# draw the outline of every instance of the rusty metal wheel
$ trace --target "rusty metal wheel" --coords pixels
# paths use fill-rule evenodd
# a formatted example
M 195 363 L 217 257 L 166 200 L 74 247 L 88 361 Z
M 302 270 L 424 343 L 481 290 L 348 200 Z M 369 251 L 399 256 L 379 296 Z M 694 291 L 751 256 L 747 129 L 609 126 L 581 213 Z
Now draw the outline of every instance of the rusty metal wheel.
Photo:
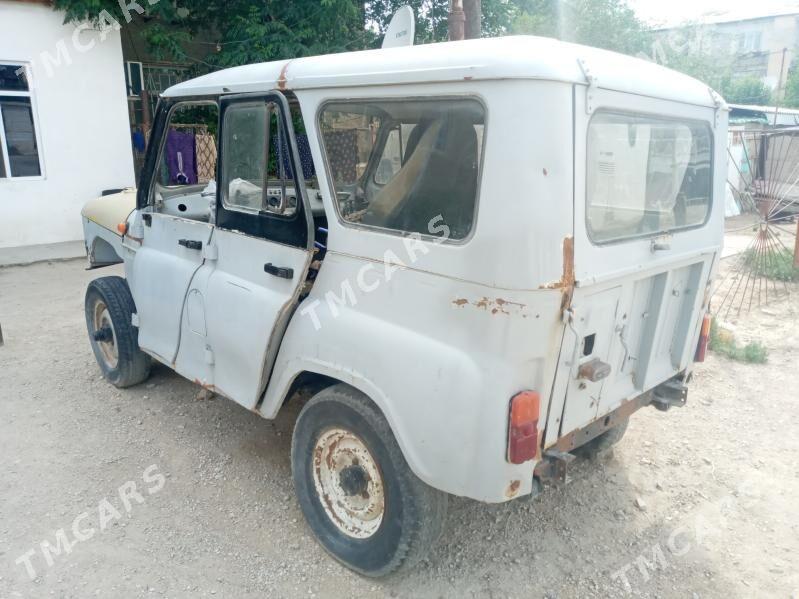
M 116 338 L 111 317 L 107 306 L 102 299 L 98 299 L 95 303 L 93 309 L 93 340 L 96 341 L 103 360 L 107 368 L 111 370 L 117 367 L 119 359 Z
M 425 484 L 411 471 L 383 414 L 366 395 L 344 384 L 338 384 L 321 390 L 305 405 L 296 422 L 292 442 L 292 471 L 299 504 L 310 528 L 322 546 L 335 558 L 357 572 L 372 577 L 384 576 L 402 567 L 408 567 L 423 558 L 442 532 L 446 516 L 447 495 Z
M 149 357 L 141 351 L 138 345 L 138 330 L 132 324 L 132 316 L 135 312 L 135 305 L 126 281 L 119 277 L 104 277 L 93 280 L 88 286 L 85 299 L 85 314 L 90 343 L 96 359 L 105 378 L 118 387 L 128 387 L 144 380 L 149 376 L 151 362 Z
M 370 451 L 357 435 L 341 428 L 333 428 L 326 431 L 317 439 L 313 454 L 313 475 L 316 492 L 323 501 L 323 508 L 333 523 L 342 533 L 357 539 L 369 538 L 379 529 L 385 510 L 384 486 L 380 471 Z

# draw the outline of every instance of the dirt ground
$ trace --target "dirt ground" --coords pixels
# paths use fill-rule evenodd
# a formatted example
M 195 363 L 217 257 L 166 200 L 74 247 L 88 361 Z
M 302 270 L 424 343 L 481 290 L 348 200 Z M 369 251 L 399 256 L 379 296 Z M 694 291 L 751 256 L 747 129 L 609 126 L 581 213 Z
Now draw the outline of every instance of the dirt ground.
M 199 399 L 199 388 L 161 367 L 146 384 L 120 392 L 102 380 L 86 337 L 82 297 L 88 280 L 113 272 L 85 272 L 81 260 L 0 269 L 0 321 L 6 340 L 0 358 L 0 597 L 340 597 L 344 596 L 407 597 L 798 597 L 799 589 L 799 287 L 790 298 L 744 315 L 735 324 L 740 339 L 760 339 L 770 351 L 767 365 L 735 364 L 712 354 L 697 370 L 686 408 L 662 413 L 648 407 L 634 416 L 627 435 L 608 458 L 577 464 L 568 485 L 548 489 L 537 499 L 494 506 L 453 498 L 445 534 L 429 559 L 411 571 L 378 581 L 364 579 L 339 566 L 312 540 L 293 495 L 289 461 L 290 435 L 299 404 L 293 401 L 275 422 L 268 422 L 224 399 Z M 22 557 L 26 556 L 36 576 L 31 580 Z

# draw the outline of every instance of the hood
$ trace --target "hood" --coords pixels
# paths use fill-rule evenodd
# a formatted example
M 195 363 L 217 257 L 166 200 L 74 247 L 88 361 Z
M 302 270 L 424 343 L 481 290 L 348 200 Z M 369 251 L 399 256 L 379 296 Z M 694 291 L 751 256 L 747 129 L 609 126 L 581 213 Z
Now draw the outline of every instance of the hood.
M 91 200 L 85 204 L 81 212 L 82 216 L 104 228 L 112 231 L 118 234 L 117 225 L 126 221 L 131 212 L 136 208 L 136 189 L 127 189 L 118 193 L 101 197 Z

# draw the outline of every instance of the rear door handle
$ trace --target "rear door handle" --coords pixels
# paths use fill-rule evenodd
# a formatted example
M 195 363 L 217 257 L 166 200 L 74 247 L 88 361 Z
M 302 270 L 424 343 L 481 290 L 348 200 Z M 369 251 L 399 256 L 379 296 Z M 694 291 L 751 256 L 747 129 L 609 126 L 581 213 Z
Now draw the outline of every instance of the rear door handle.
M 287 279 L 289 280 L 293 278 L 293 268 L 275 266 L 271 263 L 264 264 L 264 271 L 267 273 L 277 277 Z
M 187 248 L 188 249 L 197 250 L 201 250 L 203 245 L 202 241 L 182 239 L 181 238 L 178 242 L 179 245 Z

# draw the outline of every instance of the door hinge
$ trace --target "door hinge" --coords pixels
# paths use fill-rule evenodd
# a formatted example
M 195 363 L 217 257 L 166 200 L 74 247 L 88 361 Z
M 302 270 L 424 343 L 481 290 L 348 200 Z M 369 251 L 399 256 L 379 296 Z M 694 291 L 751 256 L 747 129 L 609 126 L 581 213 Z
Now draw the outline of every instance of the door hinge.
M 585 60 L 581 58 L 578 58 L 578 64 L 583 73 L 587 83 L 585 109 L 587 114 L 591 115 L 594 111 L 595 96 L 598 84 L 598 80 L 589 67 Z
M 205 351 L 205 360 L 206 364 L 211 365 L 213 365 L 215 361 L 214 356 L 214 354 L 212 350 L 209 346 L 206 346 Z

